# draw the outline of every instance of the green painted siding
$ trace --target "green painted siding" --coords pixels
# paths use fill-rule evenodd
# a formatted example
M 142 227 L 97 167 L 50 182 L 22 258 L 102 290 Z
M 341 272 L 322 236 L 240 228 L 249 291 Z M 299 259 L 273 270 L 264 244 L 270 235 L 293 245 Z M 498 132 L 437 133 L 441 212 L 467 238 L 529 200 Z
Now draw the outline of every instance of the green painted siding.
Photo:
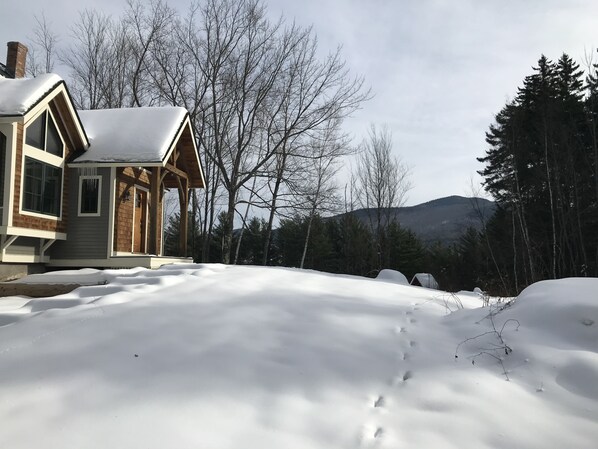
M 81 174 L 77 168 L 70 168 L 69 195 L 67 241 L 58 241 L 50 247 L 50 254 L 52 259 L 102 259 L 107 257 L 108 247 L 108 235 L 110 203 L 111 198 L 110 191 L 110 168 L 103 168 L 97 169 L 97 175 L 101 177 L 100 216 L 79 216 L 79 182 Z

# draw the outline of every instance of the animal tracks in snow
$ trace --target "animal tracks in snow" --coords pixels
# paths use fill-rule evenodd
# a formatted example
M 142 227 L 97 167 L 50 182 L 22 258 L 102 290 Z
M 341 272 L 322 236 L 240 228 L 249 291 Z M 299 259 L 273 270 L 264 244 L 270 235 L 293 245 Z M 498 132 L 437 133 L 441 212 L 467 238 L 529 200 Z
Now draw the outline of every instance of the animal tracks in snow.
M 370 399 L 370 410 L 369 414 L 373 414 L 375 410 L 385 410 L 392 411 L 392 404 L 387 400 L 388 394 L 398 394 L 391 392 L 396 388 L 407 384 L 414 377 L 413 372 L 409 367 L 411 358 L 411 352 L 417 348 L 418 344 L 416 339 L 411 338 L 411 326 L 419 322 L 414 313 L 420 309 L 414 304 L 410 310 L 404 310 L 400 319 L 401 323 L 397 325 L 392 329 L 394 334 L 398 340 L 399 348 L 397 362 L 398 371 L 386 384 L 390 391 L 383 391 Z M 376 447 L 382 443 L 383 439 L 387 432 L 377 421 L 381 415 L 377 415 L 376 421 L 365 424 L 362 430 L 360 439 L 361 447 Z

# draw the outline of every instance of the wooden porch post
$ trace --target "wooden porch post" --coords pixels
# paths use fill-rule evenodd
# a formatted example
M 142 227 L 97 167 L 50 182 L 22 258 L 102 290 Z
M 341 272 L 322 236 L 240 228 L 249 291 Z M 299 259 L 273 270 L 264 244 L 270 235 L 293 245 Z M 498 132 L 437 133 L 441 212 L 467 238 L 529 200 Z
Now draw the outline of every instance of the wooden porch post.
M 161 180 L 161 167 L 152 167 L 150 182 L 151 191 L 150 192 L 151 199 L 150 206 L 150 216 L 149 237 L 148 241 L 149 251 L 150 254 L 160 255 L 159 238 L 159 216 L 158 218 Z
M 180 214 L 180 232 L 179 249 L 180 253 L 179 255 L 184 257 L 187 256 L 187 241 L 188 219 L 188 195 L 189 191 L 188 184 L 188 179 L 177 176 L 177 180 L 179 184 L 179 192 Z

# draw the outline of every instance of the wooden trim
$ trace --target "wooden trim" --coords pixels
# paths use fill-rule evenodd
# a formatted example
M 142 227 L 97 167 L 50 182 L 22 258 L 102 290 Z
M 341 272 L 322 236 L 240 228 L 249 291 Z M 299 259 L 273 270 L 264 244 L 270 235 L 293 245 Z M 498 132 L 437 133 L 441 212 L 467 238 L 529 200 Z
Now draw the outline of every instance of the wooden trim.
M 66 240 L 68 234 L 59 232 L 51 231 L 46 231 L 37 229 L 27 228 L 8 226 L 2 226 L 0 229 L 0 234 L 12 235 L 36 238 L 51 239 Z
M 133 187 L 133 194 L 132 198 L 133 204 L 133 220 L 132 224 L 131 247 L 131 252 L 134 254 L 148 254 L 148 218 L 149 212 L 148 195 L 150 194 L 148 189 L 136 184 Z M 135 233 L 137 221 L 138 220 L 136 207 L 137 195 L 138 190 L 145 192 L 145 206 L 142 204 L 140 208 L 142 213 L 145 209 L 145 216 L 143 220 L 144 225 L 142 230 L 141 241 L 141 251 L 137 252 L 135 250 Z
M 80 175 L 78 185 L 78 192 L 77 217 L 97 217 L 101 216 L 102 185 L 102 175 Z M 94 213 L 85 213 L 81 212 L 82 193 L 82 189 L 83 181 L 89 179 L 98 179 L 98 200 L 97 211 Z
M 46 265 L 56 267 L 75 267 L 118 268 L 141 267 L 154 269 L 166 264 L 170 264 L 183 263 L 187 264 L 193 262 L 191 258 L 176 257 L 157 257 L 146 255 L 136 255 L 128 253 L 114 256 L 104 259 L 51 259 Z
M 150 177 L 150 208 L 149 213 L 150 217 L 149 235 L 147 253 L 152 254 L 159 255 L 159 243 L 158 228 L 159 224 L 158 220 L 158 216 L 160 193 L 160 185 L 161 169 L 158 167 L 153 167 Z
M 114 224 L 116 220 L 115 214 L 117 209 L 116 204 L 117 199 L 116 196 L 117 183 L 116 172 L 116 168 L 112 167 L 110 170 L 110 184 L 109 199 L 110 197 L 109 205 L 108 240 L 107 257 L 109 257 L 113 254 L 114 248 Z

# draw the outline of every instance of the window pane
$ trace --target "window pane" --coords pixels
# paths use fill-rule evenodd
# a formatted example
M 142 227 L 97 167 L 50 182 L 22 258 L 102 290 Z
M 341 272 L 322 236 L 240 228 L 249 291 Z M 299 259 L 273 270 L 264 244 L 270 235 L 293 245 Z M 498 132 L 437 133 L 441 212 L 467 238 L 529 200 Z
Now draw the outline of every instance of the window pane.
M 63 150 L 63 144 L 57 129 L 51 116 L 48 115 L 49 119 L 48 120 L 46 147 L 46 151 L 57 156 L 62 156 Z
M 81 213 L 98 213 L 99 191 L 99 178 L 87 178 L 82 180 L 81 189 Z
M 41 212 L 42 175 L 42 164 L 30 158 L 26 158 L 25 161 L 24 192 L 23 205 L 23 209 L 35 212 Z
M 58 216 L 60 209 L 60 200 L 61 170 L 58 168 L 44 164 L 44 175 L 43 194 L 42 213 Z
M 25 164 L 23 198 L 22 208 L 28 211 L 57 216 L 60 216 L 61 197 L 62 169 L 60 168 L 45 164 L 28 157 L 25 157 Z
M 27 126 L 26 131 L 26 144 L 27 144 L 39 149 L 44 149 L 44 138 L 45 128 L 46 114 L 45 112 L 37 118 L 34 122 Z

